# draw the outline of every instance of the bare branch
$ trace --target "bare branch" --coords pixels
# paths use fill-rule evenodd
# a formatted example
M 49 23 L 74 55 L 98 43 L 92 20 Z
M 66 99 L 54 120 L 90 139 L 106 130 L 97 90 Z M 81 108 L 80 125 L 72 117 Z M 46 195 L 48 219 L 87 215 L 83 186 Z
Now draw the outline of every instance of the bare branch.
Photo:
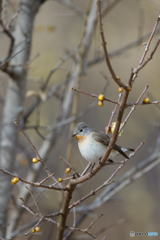
M 94 223 L 100 219 L 103 215 L 104 214 L 100 214 L 100 216 L 93 221 L 89 226 L 88 228 L 84 229 L 77 228 L 73 227 L 69 227 L 69 229 L 76 231 L 79 231 L 85 233 L 94 238 L 96 238 L 96 236 L 87 231 L 93 226 Z M 67 238 L 62 239 L 64 240 Z
M 38 216 L 42 217 L 42 215 L 39 208 L 38 204 L 34 197 L 32 193 L 27 186 L 25 186 L 26 188 L 29 192 L 33 200 L 38 212 Z
M 48 169 L 40 155 L 36 148 L 31 141 L 27 135 L 24 131 L 20 126 L 21 125 L 19 125 L 17 120 L 12 121 L 14 122 L 23 134 L 30 144 L 38 157 L 39 161 L 40 161 L 49 177 L 51 176 L 51 174 Z M 52 177 L 56 183 L 58 182 L 53 176 Z
M 147 59 L 140 65 L 134 70 L 134 76 L 132 82 L 136 79 L 135 78 L 140 70 L 153 58 L 153 56 L 155 53 L 158 47 L 160 42 L 160 38 L 159 38 L 156 44 L 149 57 L 147 58 L 149 59 Z
M 33 186 L 36 187 L 40 187 L 44 188 L 57 190 L 60 191 L 68 191 L 68 189 L 66 188 L 60 187 L 60 188 L 52 186 L 53 185 L 44 185 L 37 182 L 31 182 L 24 179 L 20 177 L 15 175 L 4 169 L 1 169 L 0 167 L 0 171 L 4 173 L 5 174 L 9 175 L 10 176 L 19 178 L 20 181 Z
M 129 118 L 133 112 L 136 108 L 137 105 L 145 93 L 149 87 L 149 86 L 148 84 L 145 88 L 136 102 L 136 103 L 132 108 L 126 118 L 122 124 L 122 125 L 119 130 L 119 134 L 121 132 Z
M 159 15 L 156 22 L 151 34 L 147 44 L 146 43 L 145 50 L 139 64 L 142 65 L 143 62 L 148 50 L 149 50 L 149 47 L 155 32 L 157 27 L 160 20 L 160 15 Z
M 73 168 L 73 170 L 77 175 L 79 177 L 81 176 L 79 174 L 75 169 L 67 160 L 60 156 L 58 157 L 65 162 L 72 170 Z
M 50 79 L 53 74 L 59 69 L 60 69 L 60 68 L 63 64 L 64 63 L 70 58 L 79 50 L 79 46 L 77 47 L 71 51 L 64 57 L 63 58 L 55 67 L 53 70 L 51 70 L 46 80 L 46 81 L 41 88 L 43 92 L 44 90 L 45 92 L 46 86 L 47 86 Z
M 25 233 L 25 237 L 26 236 L 36 227 L 40 224 L 43 219 L 39 219 L 39 220 L 29 231 Z
M 116 75 L 114 71 L 110 62 L 107 50 L 106 43 L 103 30 L 102 25 L 101 13 L 101 9 L 100 4 L 101 6 L 101 1 L 99 0 L 97 0 L 98 12 L 98 19 L 99 29 L 102 41 L 102 44 L 105 56 L 106 63 L 113 79 L 119 86 L 124 88 L 127 92 L 127 86 L 121 82 L 117 76 Z
M 76 91 L 80 93 L 82 93 L 89 96 L 93 97 L 98 98 L 98 96 L 94 94 L 85 92 L 74 88 L 71 88 L 72 91 Z M 116 101 L 105 98 L 104 97 L 104 101 L 108 101 L 115 104 L 118 104 L 118 102 L 116 102 Z
M 4 67 L 5 63 L 6 64 L 15 57 L 17 56 L 15 55 L 17 55 L 23 51 L 29 48 L 30 46 L 31 48 L 31 45 L 27 45 L 27 46 L 23 48 L 17 52 L 15 53 L 4 61 L 0 64 L 0 68 Z
M 111 124 L 113 118 L 116 113 L 117 109 L 118 106 L 120 102 L 120 100 L 122 96 L 121 92 L 119 95 L 118 102 L 118 104 L 117 103 L 113 111 L 112 110 L 112 114 L 110 120 L 109 120 L 107 128 L 104 130 L 106 130 L 106 134 L 108 134 L 109 128 Z
M 134 47 L 138 46 L 149 37 L 151 33 L 149 33 L 136 40 L 112 52 L 108 53 L 108 55 L 110 59 L 116 56 L 122 55 L 123 54 L 128 50 L 132 49 Z M 102 56 L 100 56 L 89 61 L 85 64 L 85 68 L 83 70 L 83 74 L 84 74 L 86 69 L 89 67 L 91 67 L 96 64 L 101 62 L 105 60 L 104 55 Z M 160 33 L 160 29 L 156 29 L 158 30 L 155 33 L 155 35 Z

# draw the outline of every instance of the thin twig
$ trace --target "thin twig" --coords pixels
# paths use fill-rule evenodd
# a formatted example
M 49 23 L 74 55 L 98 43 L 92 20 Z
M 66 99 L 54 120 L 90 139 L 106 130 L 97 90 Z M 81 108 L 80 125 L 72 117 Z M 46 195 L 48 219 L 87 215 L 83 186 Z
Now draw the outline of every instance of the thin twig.
M 43 219 L 42 218 L 40 219 L 39 220 L 29 231 L 25 233 L 25 237 L 26 236 L 36 227 L 40 224 Z
M 36 187 L 40 187 L 44 188 L 57 190 L 60 191 L 68 191 L 68 188 L 64 187 L 55 187 L 51 185 L 44 185 L 37 182 L 31 182 L 24 179 L 20 177 L 15 175 L 4 169 L 1 169 L 0 167 L 0 171 L 4 173 L 5 174 L 12 176 L 13 178 L 17 177 L 15 178 L 19 178 L 20 181 L 33 186 Z
M 74 206 L 73 211 L 73 228 L 77 227 L 76 226 L 76 210 Z M 71 234 L 73 231 L 72 229 L 71 231 L 69 231 L 67 235 L 63 238 L 63 240 L 67 239 Z
M 133 75 L 131 84 L 133 85 L 134 82 L 137 76 L 139 71 L 151 60 L 159 45 L 160 41 L 160 37 L 159 37 L 157 42 L 149 57 L 144 61 L 143 62 L 140 66 L 139 64 L 138 67 L 134 69 L 133 74 L 135 75 Z M 151 39 L 152 41 L 152 38 Z
M 10 31 L 5 25 L 2 19 L 0 19 L 0 25 L 2 26 L 3 30 L 3 31 L 11 40 L 12 42 L 14 39 L 14 38 Z
M 40 185 L 45 182 L 45 181 L 49 179 L 55 175 L 55 173 L 54 173 L 49 176 L 45 178 L 39 182 Z
M 110 62 L 107 50 L 106 43 L 103 30 L 102 25 L 101 9 L 101 1 L 99 0 L 97 0 L 98 12 L 98 19 L 99 29 L 102 41 L 102 44 L 105 56 L 106 63 L 113 79 L 119 86 L 124 88 L 127 92 L 127 86 L 121 82 L 117 76 L 116 75 L 114 71 Z
M 79 50 L 79 46 L 77 47 L 70 52 L 64 57 L 63 58 L 55 67 L 53 70 L 51 70 L 46 80 L 46 81 L 41 88 L 43 90 L 41 91 L 45 91 L 46 88 L 50 79 L 54 72 L 55 73 L 59 68 L 60 70 L 60 68 L 63 64 L 64 63 L 70 58 Z
M 124 163 L 120 165 L 110 177 L 106 182 L 106 183 L 111 181 L 113 178 L 114 176 L 115 178 L 115 176 L 118 172 L 124 165 Z M 133 154 L 132 152 L 129 156 L 129 159 L 125 159 L 124 161 L 125 163 L 129 160 L 131 156 L 134 156 L 135 152 L 136 152 L 142 147 L 145 142 L 144 140 L 135 150 Z
M 32 113 L 37 106 L 43 103 L 42 99 L 40 98 L 38 98 L 26 111 L 23 116 L 21 120 L 22 124 L 20 125 L 24 126 L 28 118 Z M 51 90 L 47 93 L 46 100 L 50 99 L 51 97 L 55 95 L 55 94 L 60 88 L 62 86 L 68 82 L 68 78 L 67 80 L 63 82 L 53 86 Z
M 134 76 L 136 73 L 137 75 L 139 71 L 151 60 L 157 49 L 160 43 L 160 38 L 159 38 L 156 44 L 149 57 L 140 65 L 134 70 Z M 135 79 L 134 77 L 133 80 Z
M 93 225 L 93 223 L 94 225 L 96 221 L 97 222 L 103 215 L 104 214 L 100 214 L 100 216 L 93 221 L 89 226 L 88 228 L 84 229 L 77 228 L 73 227 L 69 227 L 69 229 L 76 231 L 79 231 L 85 233 L 94 238 L 96 238 L 96 236 L 92 234 L 88 231 Z
M 51 174 L 44 162 L 37 150 L 36 148 L 31 141 L 27 135 L 24 131 L 20 126 L 21 125 L 19 125 L 17 120 L 12 121 L 14 122 L 23 134 L 30 144 L 38 157 L 39 160 L 43 166 L 45 170 L 49 177 L 50 176 L 52 175 Z M 55 180 L 53 181 L 59 182 L 53 177 L 52 178 Z
M 114 51 L 110 53 L 108 53 L 109 57 L 110 58 L 124 54 L 126 51 L 130 49 L 139 45 L 149 37 L 151 33 L 147 33 L 147 34 L 136 40 L 132 42 L 121 48 L 117 49 Z M 85 68 L 83 69 L 83 73 L 84 75 L 85 71 L 88 67 L 92 67 L 94 65 L 103 61 L 104 59 L 104 55 L 100 57 L 98 57 L 96 58 L 90 61 L 89 61 L 85 64 Z M 160 28 L 159 30 L 158 28 L 155 34 L 157 34 L 157 36 L 160 32 Z
M 107 183 L 106 182 L 102 185 L 96 189 L 91 191 L 91 192 L 82 198 L 75 202 L 71 205 L 69 206 L 69 210 L 76 206 L 91 196 L 94 196 L 96 193 L 98 191 L 104 187 L 105 186 L 107 186 L 113 183 L 113 181 L 111 181 Z
M 26 186 L 25 185 L 26 188 L 29 192 L 33 200 L 38 212 L 40 217 L 42 217 L 42 215 L 39 208 L 38 204 L 33 195 L 29 188 Z
M 18 9 L 13 15 L 8 23 L 7 22 L 6 28 L 9 29 L 11 28 L 11 25 L 13 22 L 17 17 L 20 12 Z
M 118 105 L 117 103 L 113 111 L 112 110 L 112 114 L 106 129 L 106 134 L 108 134 L 109 128 L 111 124 L 113 118 L 116 113 L 117 108 L 119 104 L 120 100 L 122 96 L 121 92 L 119 95 L 118 101 Z
M 138 106 L 141 105 L 139 106 L 144 105 L 157 104 L 159 104 L 160 102 L 160 101 L 151 101 L 147 103 L 143 102 L 137 103 L 130 103 L 126 105 L 129 106 L 135 106 L 136 105 Z
M 115 227 L 118 225 L 125 223 L 127 220 L 125 219 L 120 219 L 116 221 L 107 226 L 103 227 L 99 230 L 98 231 L 96 234 L 96 236 L 97 236 L 105 231 L 105 232 L 109 230 L 108 229 Z
M 151 42 L 157 27 L 160 20 L 160 15 L 159 15 L 156 22 L 151 34 L 147 44 L 146 44 L 144 53 L 143 54 L 139 64 L 141 65 L 143 62 L 148 50 L 149 50 L 149 46 Z
M 88 164 L 84 170 L 81 174 L 81 176 L 84 176 L 88 170 L 91 166 L 93 164 L 89 163 Z
M 0 64 L 0 68 L 1 68 L 6 64 L 17 55 L 28 48 L 32 46 L 31 45 L 27 45 L 27 46 L 23 48 L 8 58 L 3 62 Z
M 80 93 L 82 93 L 89 96 L 93 97 L 98 98 L 98 96 L 94 94 L 85 92 L 74 88 L 71 88 L 72 91 L 76 91 Z M 108 101 L 115 104 L 118 104 L 118 102 L 116 102 L 116 101 L 105 98 L 104 97 L 104 101 Z
M 83 116 L 91 110 L 97 106 L 97 101 L 95 101 L 92 103 L 80 112 L 76 115 L 78 116 L 72 116 L 61 121 L 56 123 L 55 125 L 51 126 L 39 126 L 40 129 L 43 129 L 49 131 L 53 131 L 53 130 L 66 125 L 67 124 L 71 123 L 73 121 L 77 120 Z M 35 126 L 26 126 L 25 129 L 30 129 L 35 128 Z
M 38 220 L 33 220 L 35 221 L 29 222 L 26 224 L 22 226 L 16 230 L 11 233 L 10 234 L 8 238 L 9 239 L 11 239 L 15 237 L 25 230 L 29 228 L 35 224 L 36 224 Z
M 100 214 L 100 216 L 95 219 L 89 226 L 86 230 L 88 231 L 96 221 L 98 221 L 103 215 L 104 214 Z
M 146 141 L 143 141 L 135 150 L 135 152 L 130 154 L 129 157 L 129 159 L 126 159 L 115 171 L 110 177 L 107 181 L 106 181 L 100 186 L 96 189 L 82 198 L 76 202 L 69 206 L 69 210 L 70 209 L 74 207 L 85 200 L 89 197 L 93 195 L 104 187 L 111 184 L 112 183 L 114 182 L 112 180 L 118 172 L 124 165 L 139 149 L 144 143 Z
M 35 216 L 39 216 L 38 215 L 33 209 L 30 209 L 32 208 L 28 206 L 25 202 L 23 198 L 20 198 L 20 199 L 23 203 L 24 205 L 21 206 L 26 209 L 26 210 Z
M 61 215 L 63 213 L 60 212 L 56 212 L 58 213 L 50 214 L 43 216 L 45 218 L 55 217 Z
M 122 125 L 119 130 L 119 134 L 121 132 L 129 118 L 133 112 L 136 108 L 137 105 L 145 93 L 149 87 L 149 86 L 148 84 L 145 88 L 136 102 L 136 103 L 131 109 L 129 113 L 122 124 Z
M 125 181 L 127 177 L 132 181 L 132 177 L 134 172 L 132 170 L 130 174 L 127 173 L 131 171 L 129 170 L 128 172 L 121 177 L 116 181 L 111 184 L 105 188 L 105 190 L 95 199 L 91 205 L 87 206 L 81 206 L 76 208 L 76 211 L 91 211 L 96 208 L 97 208 L 107 201 L 117 192 L 119 191 L 119 187 L 121 189 L 123 189 L 118 186 L 124 183 L 122 182 Z M 116 175 L 121 168 L 123 166 L 119 166 L 112 175 L 111 175 L 109 179 L 104 182 L 103 184 L 96 189 L 96 192 L 102 189 L 108 182 L 110 180 Z M 137 147 L 135 151 L 136 151 L 143 145 L 144 141 Z M 84 199 L 89 196 L 87 195 L 83 197 L 85 198 Z M 127 158 L 125 162 L 129 161 L 128 160 Z M 110 191 L 114 191 L 114 193 L 113 195 L 113 192 Z M 76 203 L 78 204 L 78 200 Z M 125 178 L 122 177 L 125 176 Z M 83 201 L 82 199 L 81 202 Z
M 67 160 L 60 156 L 58 157 L 65 162 L 72 170 L 73 168 L 73 171 L 78 175 L 76 176 L 80 177 L 80 175 L 75 169 Z

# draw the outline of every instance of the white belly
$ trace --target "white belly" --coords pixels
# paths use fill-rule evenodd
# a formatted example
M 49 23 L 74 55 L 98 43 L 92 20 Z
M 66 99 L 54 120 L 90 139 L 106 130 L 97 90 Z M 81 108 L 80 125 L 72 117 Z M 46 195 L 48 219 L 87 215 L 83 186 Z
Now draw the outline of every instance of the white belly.
M 84 144 L 82 143 L 78 143 L 79 149 L 82 155 L 87 161 L 91 163 L 95 163 L 99 161 L 99 159 L 101 159 L 104 155 L 107 149 L 107 146 L 104 145 L 96 141 L 89 138 L 89 140 L 88 141 L 88 137 Z M 112 151 L 109 157 L 111 158 L 115 155 L 117 151 L 112 150 Z

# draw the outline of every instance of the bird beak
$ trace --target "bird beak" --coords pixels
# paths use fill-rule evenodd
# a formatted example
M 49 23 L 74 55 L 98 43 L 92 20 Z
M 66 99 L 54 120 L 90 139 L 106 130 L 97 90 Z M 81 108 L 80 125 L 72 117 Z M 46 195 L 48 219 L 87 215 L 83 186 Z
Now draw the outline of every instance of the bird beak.
M 77 135 L 79 133 L 76 133 L 71 136 L 72 137 L 73 137 Z

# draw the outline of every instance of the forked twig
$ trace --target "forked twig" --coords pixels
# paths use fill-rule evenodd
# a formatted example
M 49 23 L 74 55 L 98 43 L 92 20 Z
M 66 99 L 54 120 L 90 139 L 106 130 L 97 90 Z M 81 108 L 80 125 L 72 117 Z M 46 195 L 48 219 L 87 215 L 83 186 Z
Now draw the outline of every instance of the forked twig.
M 12 121 L 14 122 L 23 134 L 30 144 L 38 157 L 39 161 L 40 161 L 49 177 L 52 175 L 45 164 L 43 160 L 38 152 L 36 148 L 31 141 L 27 135 L 24 131 L 20 126 L 21 125 L 19 125 L 17 120 Z M 52 176 L 53 179 L 57 184 L 58 182 L 54 176 Z

